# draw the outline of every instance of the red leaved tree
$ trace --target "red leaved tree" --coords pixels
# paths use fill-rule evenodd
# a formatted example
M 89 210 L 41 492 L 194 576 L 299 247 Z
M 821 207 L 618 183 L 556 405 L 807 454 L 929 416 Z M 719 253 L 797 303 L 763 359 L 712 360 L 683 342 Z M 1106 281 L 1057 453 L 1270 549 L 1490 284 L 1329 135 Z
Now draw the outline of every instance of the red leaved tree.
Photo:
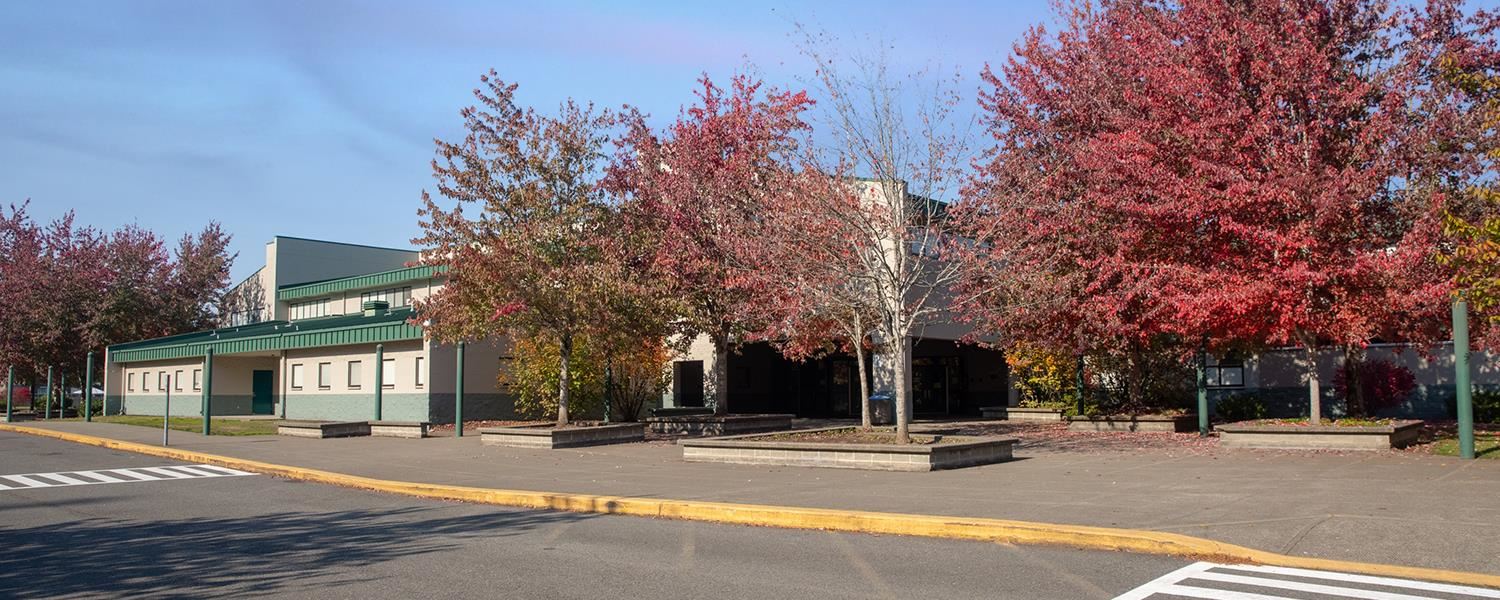
M 569 424 L 570 367 L 575 339 L 592 334 L 607 335 L 625 324 L 611 317 L 622 266 L 611 249 L 616 220 L 599 181 L 612 115 L 569 100 L 563 103 L 556 115 L 545 115 L 515 104 L 515 85 L 506 83 L 492 70 L 474 94 L 482 106 L 462 110 L 467 135 L 459 142 L 436 141 L 438 158 L 432 161 L 438 192 L 458 205 L 448 211 L 423 192 L 422 236 L 413 241 L 422 247 L 424 264 L 448 266 L 446 285 L 427 300 L 416 303 L 417 320 L 427 320 L 432 337 L 449 342 L 507 334 L 555 342 L 559 349 L 559 383 L 556 426 Z M 465 213 L 465 206 L 477 208 L 477 214 Z
M 1054 36 L 1034 27 L 999 73 L 986 69 L 982 102 L 996 144 L 967 193 L 964 214 L 980 256 L 965 285 L 985 298 L 966 307 L 968 315 L 991 328 L 1081 353 L 1169 335 L 1192 343 L 1300 344 L 1307 349 L 1311 418 L 1320 418 L 1319 384 L 1312 354 L 1320 343 L 1360 345 L 1381 334 L 1419 340 L 1437 335 L 1451 280 L 1433 259 L 1448 182 L 1473 176 L 1475 164 L 1463 145 L 1469 116 L 1449 100 L 1453 90 L 1433 77 L 1438 60 L 1476 44 L 1451 1 L 1434 1 L 1427 11 L 1388 8 L 1380 0 L 1103 1 L 1065 4 L 1062 30 Z
M 775 268 L 765 242 L 766 225 L 762 217 L 775 198 L 793 188 L 798 132 L 806 128 L 800 116 L 810 103 L 805 94 L 768 88 L 744 75 L 734 77 L 728 90 L 716 86 L 706 75 L 700 81 L 697 103 L 685 109 L 662 133 L 650 129 L 641 113 L 627 113 L 627 131 L 610 172 L 610 188 L 627 197 L 627 212 L 635 230 L 651 241 L 651 269 L 678 304 L 674 331 L 684 340 L 706 335 L 714 350 L 714 371 L 706 378 L 705 395 L 719 415 L 727 412 L 727 361 L 733 347 L 765 328 L 769 295 L 762 270 Z

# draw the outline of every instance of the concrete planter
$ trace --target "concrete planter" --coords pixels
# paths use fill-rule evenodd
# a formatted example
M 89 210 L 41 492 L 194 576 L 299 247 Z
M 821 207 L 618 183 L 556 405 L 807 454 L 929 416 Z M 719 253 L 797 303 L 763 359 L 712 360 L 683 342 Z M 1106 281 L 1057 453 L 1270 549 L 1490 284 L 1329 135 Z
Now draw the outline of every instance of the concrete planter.
M 392 437 L 418 439 L 427 437 L 431 423 L 424 422 L 402 421 L 374 421 L 369 423 L 370 435 L 376 437 Z
M 958 468 L 1003 462 L 1012 459 L 1013 438 L 965 437 L 938 445 L 901 445 L 782 441 L 767 440 L 765 434 L 750 435 L 679 441 L 685 461 L 762 465 L 797 466 L 894 471 L 927 471 Z M 847 430 L 852 428 L 829 428 L 792 432 L 797 433 Z
M 1262 423 L 1233 423 L 1215 426 L 1220 433 L 1221 445 L 1225 447 L 1238 448 L 1358 450 L 1384 450 L 1409 446 L 1417 442 L 1422 423 L 1418 421 L 1402 421 L 1382 426 L 1317 426 L 1285 425 Z
M 277 423 L 277 434 L 297 437 L 320 438 L 330 438 L 364 436 L 371 435 L 371 428 L 369 423 L 364 421 L 352 422 L 312 421 L 282 421 Z
M 1098 432 L 1162 432 L 1189 433 L 1197 430 L 1197 415 L 1164 416 L 1160 415 L 1117 415 L 1115 416 L 1078 416 L 1068 417 L 1069 431 Z
M 994 406 L 995 407 L 981 407 L 982 416 L 987 419 L 999 419 L 1020 422 L 1062 422 L 1066 420 L 1061 409 Z
M 651 409 L 651 415 L 654 417 L 671 417 L 693 415 L 710 415 L 714 414 L 714 410 L 709 407 L 663 407 Z
M 559 429 L 552 424 L 544 424 L 480 429 L 481 444 L 488 445 L 529 448 L 543 448 L 550 449 L 624 443 L 644 441 L 645 423 L 622 423 L 605 425 L 577 426 Z
M 710 415 L 655 416 L 645 420 L 652 433 L 668 435 L 717 436 L 788 430 L 794 415 L 786 414 L 734 415 Z

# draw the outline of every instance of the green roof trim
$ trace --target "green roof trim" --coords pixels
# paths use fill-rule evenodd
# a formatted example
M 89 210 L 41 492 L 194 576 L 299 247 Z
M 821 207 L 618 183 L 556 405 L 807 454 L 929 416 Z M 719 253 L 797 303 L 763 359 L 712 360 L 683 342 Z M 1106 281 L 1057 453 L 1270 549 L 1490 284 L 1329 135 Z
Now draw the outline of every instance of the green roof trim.
M 433 278 L 447 270 L 446 266 L 417 266 L 387 271 L 321 281 L 281 286 L 277 292 L 277 300 L 282 301 L 321 296 L 351 290 L 393 285 Z
M 294 321 L 270 321 L 246 326 L 226 328 L 114 345 L 108 348 L 110 362 L 123 363 L 203 356 L 210 347 L 218 355 L 375 343 L 423 339 L 423 329 L 407 322 L 412 313 L 411 309 L 403 308 L 369 316 L 358 314 Z

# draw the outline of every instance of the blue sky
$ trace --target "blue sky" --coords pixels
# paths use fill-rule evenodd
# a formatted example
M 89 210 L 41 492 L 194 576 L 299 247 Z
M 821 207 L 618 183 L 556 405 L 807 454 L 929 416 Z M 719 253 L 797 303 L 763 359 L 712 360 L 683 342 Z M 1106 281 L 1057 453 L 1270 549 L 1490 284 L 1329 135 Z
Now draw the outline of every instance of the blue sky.
M 812 71 L 797 51 L 792 24 L 799 21 L 837 35 L 847 51 L 858 52 L 883 39 L 897 59 L 915 65 L 936 61 L 974 76 L 986 62 L 1000 63 L 1025 29 L 1051 15 L 1047 0 L 988 2 L 531 2 L 147 1 L 73 2 L 6 2 L 0 25 L 0 204 L 31 199 L 33 215 L 47 220 L 74 209 L 83 223 L 109 229 L 132 221 L 172 239 L 217 219 L 234 235 L 236 280 L 263 263 L 263 243 L 278 234 L 401 247 L 411 246 L 420 191 L 431 186 L 432 138 L 459 135 L 458 109 L 471 103 L 478 76 L 492 67 L 520 86 L 520 101 L 547 110 L 568 96 L 611 107 L 630 102 L 664 122 L 688 101 L 700 72 L 722 80 L 751 63 L 772 84 L 794 87 Z

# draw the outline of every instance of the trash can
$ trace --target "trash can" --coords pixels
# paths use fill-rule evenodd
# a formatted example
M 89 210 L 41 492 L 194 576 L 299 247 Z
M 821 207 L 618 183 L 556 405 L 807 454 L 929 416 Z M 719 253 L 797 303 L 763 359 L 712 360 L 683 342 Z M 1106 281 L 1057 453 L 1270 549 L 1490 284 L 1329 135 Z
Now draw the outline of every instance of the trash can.
M 870 395 L 872 425 L 891 425 L 895 423 L 895 414 L 894 399 L 890 394 L 884 393 L 878 393 Z

